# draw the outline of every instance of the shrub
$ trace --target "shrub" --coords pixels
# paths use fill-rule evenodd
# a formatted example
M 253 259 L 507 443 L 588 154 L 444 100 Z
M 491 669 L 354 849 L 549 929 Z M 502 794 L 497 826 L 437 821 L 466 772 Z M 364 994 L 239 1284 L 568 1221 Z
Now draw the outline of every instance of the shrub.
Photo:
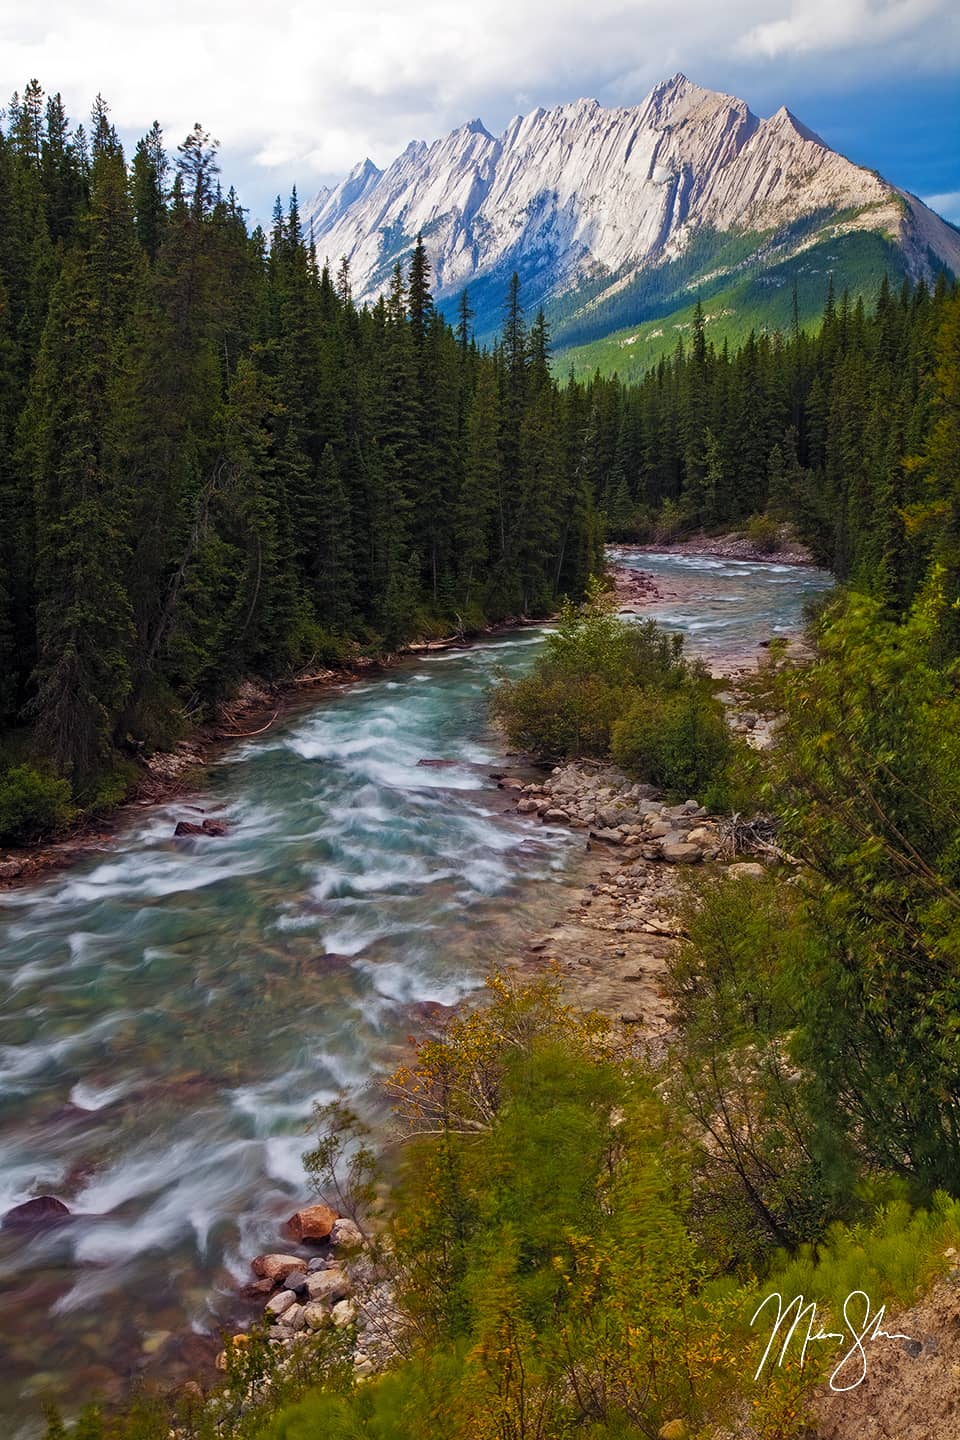
M 703 681 L 691 674 L 679 688 L 664 692 L 646 690 L 637 695 L 623 716 L 612 728 L 612 758 L 627 771 L 638 778 L 685 796 L 697 795 L 718 780 L 731 757 L 733 742 L 720 702 L 711 694 Z
M 74 814 L 69 783 L 64 779 L 42 773 L 24 763 L 11 769 L 0 780 L 0 841 L 7 843 L 27 843 L 69 822 Z
M 814 1239 L 839 1212 L 838 1187 L 849 1177 L 839 1173 L 828 1182 L 812 1148 L 814 1125 L 808 1112 L 806 1087 L 789 1056 L 789 1035 L 797 1017 L 794 978 L 800 958 L 818 949 L 799 896 L 775 875 L 758 880 L 727 880 L 691 889 L 684 911 L 685 940 L 669 961 L 670 987 L 678 1028 L 670 1093 L 678 1109 L 691 1117 L 693 1143 L 700 1145 L 694 1211 L 705 1250 L 732 1265 L 760 1266 L 775 1248 Z
M 612 613 L 610 601 L 598 582 L 592 583 L 586 603 L 579 609 L 568 602 L 563 606 L 556 631 L 547 638 L 545 652 L 527 676 L 515 681 L 502 679 L 494 694 L 492 708 L 512 743 L 546 758 L 586 755 L 604 757 L 609 753 L 613 726 L 639 687 L 649 685 L 668 687 L 679 684 L 687 670 L 682 657 L 682 637 L 665 634 L 654 622 L 627 624 Z
M 628 691 L 597 676 L 582 678 L 539 672 L 518 680 L 502 682 L 494 697 L 493 712 L 504 725 L 511 743 L 545 758 L 588 755 L 602 757 L 608 753 L 613 725 L 622 712 Z
M 763 554 L 773 553 L 781 549 L 781 537 L 780 528 L 776 521 L 767 515 L 758 515 L 751 518 L 748 523 L 746 532 L 747 538 L 754 549 Z

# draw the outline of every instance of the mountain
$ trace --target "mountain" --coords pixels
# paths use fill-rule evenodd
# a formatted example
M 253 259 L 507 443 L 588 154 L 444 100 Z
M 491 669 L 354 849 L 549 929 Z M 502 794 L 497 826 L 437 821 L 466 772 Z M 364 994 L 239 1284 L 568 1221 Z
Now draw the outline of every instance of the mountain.
M 783 107 L 767 120 L 756 117 L 741 99 L 702 88 L 679 74 L 657 86 L 637 107 L 608 109 L 589 99 L 515 118 L 496 139 L 475 119 L 432 144 L 413 141 L 385 171 L 366 160 L 332 190 L 322 191 L 305 209 L 320 257 L 348 257 L 355 298 L 371 301 L 386 288 L 395 262 L 407 256 L 421 231 L 434 269 L 434 290 L 441 303 L 468 287 L 480 337 L 495 332 L 508 276 L 518 270 L 527 309 L 545 305 L 556 347 L 582 357 L 583 347 L 602 340 L 608 368 L 644 368 L 690 321 L 683 314 L 700 296 L 717 330 L 789 323 L 795 283 L 803 318 L 821 310 L 829 271 L 837 289 L 873 290 L 881 274 L 931 278 L 941 268 L 960 273 L 960 233 L 913 196 L 841 156 Z

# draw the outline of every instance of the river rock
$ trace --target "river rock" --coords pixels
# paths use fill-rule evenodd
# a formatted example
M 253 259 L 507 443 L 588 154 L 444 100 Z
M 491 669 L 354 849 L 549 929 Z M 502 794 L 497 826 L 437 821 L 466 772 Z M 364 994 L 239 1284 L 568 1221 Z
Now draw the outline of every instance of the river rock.
M 244 1298 L 252 1299 L 256 1299 L 261 1296 L 270 1294 L 274 1288 L 274 1281 L 267 1278 L 260 1278 L 242 1287 L 241 1292 Z
M 357 1316 L 356 1304 L 350 1299 L 344 1299 L 333 1306 L 331 1312 L 331 1318 L 335 1327 L 342 1328 L 354 1323 Z
M 417 761 L 418 767 L 435 768 L 448 768 L 457 766 L 459 762 L 453 759 L 440 759 L 422 758 Z
M 556 808 L 549 808 L 544 811 L 543 818 L 545 822 L 563 824 L 569 823 L 569 814 L 567 810 Z
M 0 881 L 7 881 L 19 878 L 23 873 L 25 868 L 22 862 L 16 860 L 8 859 L 0 862 Z
M 327 1306 L 318 1302 L 310 1302 L 302 1307 L 305 1327 L 312 1331 L 318 1330 L 330 1322 L 330 1311 Z
M 331 1230 L 329 1239 L 332 1246 L 351 1250 L 363 1246 L 363 1235 L 356 1223 L 348 1218 L 341 1218 L 336 1221 Z
M 618 827 L 616 828 L 601 828 L 591 829 L 590 834 L 591 838 L 599 840 L 611 844 L 618 845 L 623 843 L 624 837 L 624 831 Z
M 178 821 L 174 831 L 174 837 L 199 836 L 222 837 L 228 834 L 228 827 L 222 822 L 209 819 L 205 819 L 199 824 L 184 820 Z
M 305 1268 L 289 1273 L 285 1278 L 283 1282 L 286 1289 L 298 1295 L 302 1292 L 306 1293 L 307 1285 L 307 1273 Z
M 329 1236 L 332 1228 L 339 1215 L 327 1205 L 319 1203 L 299 1210 L 288 1220 L 286 1229 L 289 1235 L 298 1242 L 308 1240 L 326 1240 Z
M 2 1220 L 2 1229 L 26 1229 L 41 1228 L 59 1224 L 70 1218 L 71 1213 L 68 1207 L 56 1197 L 49 1195 L 43 1195 L 23 1202 L 7 1211 Z
M 738 879 L 762 879 L 766 872 L 763 865 L 755 862 L 738 862 L 727 867 L 725 873 L 729 878 Z
M 667 863 L 678 864 L 697 863 L 702 860 L 702 852 L 699 846 L 685 841 L 672 841 L 664 840 L 662 847 L 662 857 Z
M 349 1295 L 351 1287 L 350 1280 L 344 1272 L 338 1268 L 325 1270 L 308 1275 L 306 1289 L 311 1302 L 332 1304 L 344 1299 Z
M 668 836 L 671 832 L 672 827 L 669 821 L 655 817 L 654 819 L 648 820 L 645 826 L 645 835 L 650 838 L 655 839 L 659 839 Z
M 272 1318 L 278 1318 L 296 1302 L 296 1295 L 292 1290 L 284 1289 L 273 1295 L 266 1305 L 263 1313 Z
M 285 1329 L 297 1332 L 305 1328 L 306 1322 L 304 1313 L 305 1309 L 304 1305 L 298 1304 L 293 1304 L 286 1309 L 280 1318 L 280 1323 Z
M 251 1267 L 256 1276 L 270 1280 L 275 1283 L 284 1281 L 288 1275 L 303 1270 L 304 1261 L 300 1258 L 280 1253 L 258 1255 L 252 1262 Z

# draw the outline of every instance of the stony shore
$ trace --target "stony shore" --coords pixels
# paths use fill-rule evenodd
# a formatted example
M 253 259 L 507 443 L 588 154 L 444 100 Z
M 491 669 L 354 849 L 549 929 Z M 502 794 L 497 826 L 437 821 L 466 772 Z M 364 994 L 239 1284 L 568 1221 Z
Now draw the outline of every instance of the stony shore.
M 755 563 L 815 565 L 817 562 L 807 546 L 798 540 L 788 526 L 783 526 L 778 546 L 773 549 L 761 549 L 740 531 L 718 536 L 703 532 L 670 542 L 623 543 L 612 547 L 618 552 L 632 555 L 655 554 L 673 554 L 730 559 Z
M 676 906 L 692 867 L 706 867 L 709 874 L 737 876 L 763 874 L 762 859 L 772 858 L 776 847 L 768 846 L 766 856 L 736 854 L 736 840 L 729 822 L 711 816 L 693 799 L 670 805 L 649 786 L 636 784 L 616 768 L 591 761 L 576 761 L 555 768 L 542 782 L 526 783 L 506 776 L 499 782 L 514 798 L 518 813 L 538 823 L 571 827 L 584 833 L 586 850 L 580 894 L 548 932 L 532 939 L 521 963 L 529 969 L 559 969 L 570 997 L 585 1008 L 599 1011 L 612 1022 L 615 1036 L 656 1056 L 662 1053 L 671 1031 L 670 1008 L 665 992 L 668 958 L 682 932 Z

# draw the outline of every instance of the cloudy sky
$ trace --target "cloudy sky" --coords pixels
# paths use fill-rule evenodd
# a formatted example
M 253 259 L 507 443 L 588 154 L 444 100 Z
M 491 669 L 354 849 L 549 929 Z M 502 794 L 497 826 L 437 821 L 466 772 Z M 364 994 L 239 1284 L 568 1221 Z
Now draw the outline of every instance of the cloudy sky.
M 701 84 L 739 94 L 761 115 L 784 103 L 837 149 L 934 203 L 942 213 L 960 223 L 960 4 L 955 0 L 643 0 L 495 0 L 471 7 L 458 0 L 351 0 L 350 5 L 253 0 L 176 0 L 134 8 L 125 0 L 0 0 L 0 94 L 7 95 L 35 75 L 48 90 L 60 90 L 74 119 L 83 118 L 98 89 L 107 98 L 119 130 L 128 144 L 159 118 L 172 148 L 198 118 L 221 142 L 224 180 L 235 183 L 254 220 L 268 217 L 273 197 L 296 184 L 304 198 L 366 156 L 384 166 L 413 138 L 432 139 L 478 115 L 495 135 L 515 113 L 588 95 L 610 104 L 635 104 L 657 82 L 680 69 Z

